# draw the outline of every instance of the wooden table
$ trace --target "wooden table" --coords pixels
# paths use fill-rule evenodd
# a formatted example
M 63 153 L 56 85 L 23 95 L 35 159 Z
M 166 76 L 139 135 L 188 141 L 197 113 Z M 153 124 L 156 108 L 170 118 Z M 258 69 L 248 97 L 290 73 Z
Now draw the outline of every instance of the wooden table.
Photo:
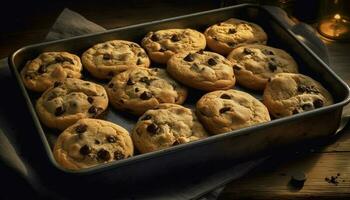
M 287 152 L 273 156 L 262 165 L 244 177 L 227 185 L 224 191 L 220 195 L 219 199 L 305 199 L 303 198 L 317 199 L 350 198 L 350 127 L 348 126 L 339 137 L 325 145 L 314 147 L 309 151 L 297 152 Z M 108 29 L 157 19 L 175 16 L 193 12 L 212 9 L 219 6 L 218 1 L 203 1 L 195 0 L 187 1 L 186 5 L 174 0 L 164 2 L 147 0 L 143 1 L 129 0 L 127 4 L 115 3 L 115 1 L 103 1 L 87 4 L 82 2 L 73 4 L 68 1 L 54 2 L 49 6 L 40 1 L 32 9 L 23 10 L 24 14 L 17 14 L 14 19 L 7 19 L 5 26 L 0 28 L 0 57 L 5 57 L 18 48 L 25 45 L 42 41 L 55 19 L 59 14 L 63 7 L 68 7 L 80 13 L 89 19 L 99 24 Z M 340 43 L 325 41 L 330 53 L 331 68 L 350 85 L 350 43 Z M 299 190 L 289 186 L 290 175 L 295 171 L 304 171 L 308 177 L 303 188 Z M 327 177 L 335 176 L 339 173 L 341 175 L 338 178 L 339 184 L 328 183 L 325 179 Z

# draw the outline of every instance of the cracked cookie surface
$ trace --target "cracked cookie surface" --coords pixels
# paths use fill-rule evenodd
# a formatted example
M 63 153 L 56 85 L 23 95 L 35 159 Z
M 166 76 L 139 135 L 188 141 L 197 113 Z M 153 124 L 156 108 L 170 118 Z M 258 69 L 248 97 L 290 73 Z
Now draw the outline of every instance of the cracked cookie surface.
M 170 58 L 167 64 L 167 70 L 171 76 L 180 82 L 190 87 L 202 90 L 209 91 L 232 88 L 234 85 L 236 80 L 234 74 L 231 62 L 224 57 L 219 54 L 213 52 L 205 51 L 199 51 L 197 52 L 188 52 L 180 53 L 176 54 Z
M 298 73 L 298 66 L 294 59 L 286 52 L 283 50 L 263 45 L 244 45 L 234 49 L 228 56 L 227 58 L 232 62 L 234 71 L 239 84 L 247 88 L 255 90 L 263 90 L 267 83 L 269 78 L 278 73 Z
M 115 75 L 124 71 L 132 67 L 149 67 L 150 61 L 144 49 L 143 49 L 136 43 L 128 41 L 122 40 L 112 40 L 106 42 L 97 44 L 85 51 L 82 56 L 82 62 L 84 67 L 95 77 L 101 79 L 110 79 Z
M 86 168 L 113 161 L 125 159 L 133 155 L 133 144 L 130 136 L 127 130 L 122 127 L 111 122 L 95 119 L 81 119 L 69 127 L 60 134 L 55 144 L 53 151 L 56 161 L 64 168 L 75 170 Z
M 333 99 L 330 93 L 318 82 L 307 76 L 301 74 L 281 73 L 271 78 L 266 87 L 264 91 L 263 97 L 263 101 L 271 113 L 274 117 L 279 118 L 296 114 L 326 106 L 333 104 Z
M 73 54 L 66 52 L 44 52 L 34 59 L 27 62 L 23 69 L 21 71 L 21 75 L 24 85 L 29 89 L 38 92 L 44 92 L 48 88 L 53 85 L 55 81 L 62 81 L 66 78 L 81 78 L 82 65 L 79 57 Z
M 239 45 L 246 44 L 251 44 L 255 43 L 262 44 L 266 44 L 267 36 L 263 29 L 259 25 L 249 22 L 233 18 L 227 20 L 213 25 L 206 29 L 204 33 L 207 43 L 208 47 L 214 51 L 223 55 L 229 54 L 233 49 Z
M 48 127 L 63 130 L 78 120 L 83 118 L 98 117 L 105 111 L 108 105 L 108 98 L 105 89 L 101 86 L 95 83 L 78 79 L 68 78 L 63 82 L 57 82 L 50 88 L 43 93 L 36 103 L 36 110 L 41 121 L 44 124 Z
M 167 148 L 176 145 L 190 142 L 208 137 L 208 134 L 198 120 L 195 114 L 191 109 L 175 104 L 169 104 L 161 104 L 154 109 L 146 111 L 139 119 L 132 132 L 132 136 L 135 146 L 141 153 L 145 153 Z
M 174 54 L 186 51 L 198 51 L 206 47 L 206 42 L 205 38 L 203 34 L 195 30 L 191 29 L 168 29 L 166 30 L 161 30 L 154 32 L 150 32 L 144 37 L 142 41 L 142 45 L 147 51 L 150 57 L 154 62 L 166 64 L 169 58 Z
M 198 117 L 202 123 L 207 129 L 210 133 L 215 134 L 219 134 L 228 132 L 242 128 L 251 126 L 257 124 L 270 121 L 269 113 L 266 107 L 258 100 L 249 94 L 244 92 L 230 89 L 231 90 L 223 90 L 211 92 L 206 94 L 197 102 L 196 107 Z
M 106 88 L 111 104 L 117 109 L 124 110 L 136 115 L 142 115 L 145 111 L 154 107 L 162 103 L 169 103 L 182 104 L 185 100 L 187 96 L 187 89 L 171 78 L 167 73 L 165 69 L 155 68 L 133 68 L 115 76 L 109 83 Z

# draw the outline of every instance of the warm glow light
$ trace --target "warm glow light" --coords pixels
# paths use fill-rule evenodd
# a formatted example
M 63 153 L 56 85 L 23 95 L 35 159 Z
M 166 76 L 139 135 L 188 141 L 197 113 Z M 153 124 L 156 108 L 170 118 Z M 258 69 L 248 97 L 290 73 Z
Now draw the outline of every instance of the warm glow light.
M 342 18 L 341 17 L 340 14 L 335 14 L 334 17 L 334 19 L 338 20 Z

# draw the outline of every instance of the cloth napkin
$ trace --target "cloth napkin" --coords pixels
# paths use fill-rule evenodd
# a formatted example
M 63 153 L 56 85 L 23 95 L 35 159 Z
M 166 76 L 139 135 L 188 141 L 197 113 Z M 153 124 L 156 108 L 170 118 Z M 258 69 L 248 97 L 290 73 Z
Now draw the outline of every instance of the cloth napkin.
M 14 199 L 21 196 L 24 193 L 29 196 L 54 199 L 67 199 L 76 198 L 77 194 L 70 194 L 64 193 L 60 187 L 63 183 L 56 183 L 54 179 L 49 182 L 43 182 L 44 176 L 50 176 L 50 169 L 46 169 L 45 158 L 44 150 L 22 97 L 19 90 L 16 86 L 16 82 L 10 72 L 5 58 L 0 61 L 0 91 L 7 91 L 7 94 L 0 99 L 0 176 L 5 178 L 8 183 L 8 188 L 3 194 L 5 198 Z M 186 180 L 173 184 L 155 183 L 150 189 L 139 191 L 136 187 L 132 193 L 125 194 L 117 190 L 106 199 L 192 199 L 211 200 L 216 199 L 223 189 L 225 184 L 241 177 L 264 161 L 266 157 L 237 164 L 207 175 L 202 177 L 200 181 L 193 182 L 190 177 Z M 46 40 L 54 40 L 92 33 L 105 31 L 104 28 L 86 19 L 79 14 L 68 9 L 64 9 L 47 35 Z M 327 50 L 323 43 L 317 38 L 309 26 L 301 23 L 297 24 L 290 20 L 284 11 L 278 7 L 266 6 L 279 20 L 295 34 L 322 59 L 327 63 L 328 61 L 328 55 Z M 88 192 L 83 194 L 79 194 L 78 197 L 91 197 L 91 194 Z

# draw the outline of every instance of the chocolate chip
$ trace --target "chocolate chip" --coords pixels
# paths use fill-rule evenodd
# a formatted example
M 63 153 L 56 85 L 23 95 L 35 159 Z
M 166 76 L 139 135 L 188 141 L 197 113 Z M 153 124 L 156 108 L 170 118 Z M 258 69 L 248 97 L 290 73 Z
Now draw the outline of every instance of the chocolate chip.
M 193 54 L 189 53 L 186 57 L 185 56 L 183 60 L 189 62 L 195 61 L 194 60 Z
M 137 65 L 141 65 L 142 63 L 141 59 L 137 59 L 136 65 L 137 63 Z
M 111 156 L 109 152 L 110 151 L 108 151 L 104 149 L 100 149 L 97 153 L 98 159 L 106 161 L 110 160 Z
M 149 133 L 156 134 L 159 128 L 156 124 L 152 123 L 153 124 L 148 125 L 147 130 Z
M 151 85 L 150 84 L 152 80 L 151 80 L 147 77 L 141 77 L 139 80 L 139 81 L 147 84 L 147 85 Z
M 113 77 L 114 76 L 114 72 L 113 71 L 109 71 L 111 72 L 107 72 L 109 73 L 107 74 L 109 77 Z
M 58 106 L 55 110 L 55 116 L 59 116 L 63 114 L 65 111 L 65 110 L 61 105 L 59 108 Z
M 116 160 L 120 160 L 125 158 L 125 155 L 121 152 L 119 151 L 115 151 L 114 154 L 114 159 Z
M 148 100 L 148 99 L 152 98 L 152 94 L 149 92 L 145 91 L 140 95 L 140 99 L 144 100 Z
M 248 54 L 254 54 L 254 50 L 253 52 L 252 50 L 248 48 L 244 48 L 243 53 Z
M 261 50 L 262 53 L 266 55 L 273 55 L 275 54 L 271 51 L 266 49 Z
M 180 39 L 178 35 L 173 35 L 171 38 L 172 43 L 173 42 L 177 42 L 181 40 Z
M 154 41 L 159 41 L 160 39 L 158 35 L 154 34 L 151 36 L 151 40 Z
M 110 88 L 113 88 L 114 84 L 112 83 L 108 84 L 109 89 Z
M 234 66 L 233 64 L 233 69 L 238 71 L 242 69 L 241 68 L 240 66 L 235 64 Z
M 62 85 L 62 82 L 56 81 L 54 83 L 54 87 L 58 87 L 58 86 Z
M 90 104 L 92 104 L 94 100 L 90 95 L 87 99 Z
M 136 93 L 139 92 L 139 88 L 135 88 L 134 90 Z
M 230 107 L 224 107 L 219 110 L 219 111 L 221 114 L 226 112 L 230 110 Z
M 269 69 L 273 72 L 277 69 L 277 67 L 275 63 L 271 62 L 269 62 L 268 65 Z
M 108 60 L 112 58 L 113 57 L 109 54 L 105 53 L 104 55 L 103 53 L 103 58 L 104 60 Z
M 134 85 L 135 83 L 129 78 L 127 82 L 127 85 Z
M 196 53 L 201 54 L 205 53 L 204 52 L 203 49 L 201 49 Z
M 137 55 L 137 56 L 142 57 L 146 57 L 146 54 L 143 52 L 139 52 Z
M 234 42 L 227 42 L 227 45 L 231 47 L 235 47 L 236 43 Z
M 151 119 L 153 117 L 150 115 L 146 115 L 141 119 L 142 121 Z
M 176 139 L 172 145 L 173 146 L 179 145 L 180 144 Z
M 61 57 L 56 57 L 55 60 L 58 64 L 59 63 L 63 62 L 63 58 Z
M 76 126 L 75 131 L 78 133 L 84 133 L 87 129 L 87 125 L 85 124 L 78 124 L 80 125 Z
M 96 116 L 99 112 L 99 111 L 103 109 L 96 107 L 93 105 L 88 109 L 88 112 L 95 115 Z
M 220 98 L 225 99 L 231 99 L 231 97 L 230 96 L 226 94 L 222 94 L 220 97 Z
M 313 104 L 315 108 L 318 108 L 323 107 L 324 103 L 321 99 L 317 99 L 313 101 Z
M 303 103 L 302 108 L 304 111 L 308 111 L 313 109 L 313 106 L 310 104 L 304 104 Z
M 299 93 L 300 92 L 302 93 L 305 92 L 307 89 L 307 87 L 303 85 L 299 85 L 297 89 Z
M 118 139 L 114 136 L 110 135 L 106 137 L 106 140 L 110 143 L 115 143 L 117 140 Z
M 165 47 L 161 47 L 159 51 L 162 52 L 166 51 L 167 49 Z
M 208 60 L 208 64 L 211 66 L 213 66 L 217 64 L 218 63 L 214 60 L 216 59 L 210 58 Z
M 38 70 L 38 73 L 41 74 L 46 72 L 47 71 L 46 66 L 42 65 L 41 65 Z
M 94 141 L 95 144 L 100 144 L 100 141 L 96 139 Z
M 89 154 L 90 152 L 91 154 L 91 148 L 87 145 L 86 144 L 80 148 L 79 152 L 81 155 L 85 155 L 84 156 Z
M 293 116 L 295 114 L 298 114 L 300 112 L 296 109 L 295 108 L 292 112 Z
M 230 34 L 235 34 L 237 32 L 236 29 L 232 28 L 230 28 L 228 32 Z
M 190 69 L 195 71 L 199 71 L 200 68 L 199 68 L 198 64 L 194 63 L 193 63 L 190 68 Z
M 307 179 L 305 173 L 301 172 L 294 172 L 291 177 L 290 184 L 293 186 L 298 188 L 303 187 L 304 183 L 306 180 Z

